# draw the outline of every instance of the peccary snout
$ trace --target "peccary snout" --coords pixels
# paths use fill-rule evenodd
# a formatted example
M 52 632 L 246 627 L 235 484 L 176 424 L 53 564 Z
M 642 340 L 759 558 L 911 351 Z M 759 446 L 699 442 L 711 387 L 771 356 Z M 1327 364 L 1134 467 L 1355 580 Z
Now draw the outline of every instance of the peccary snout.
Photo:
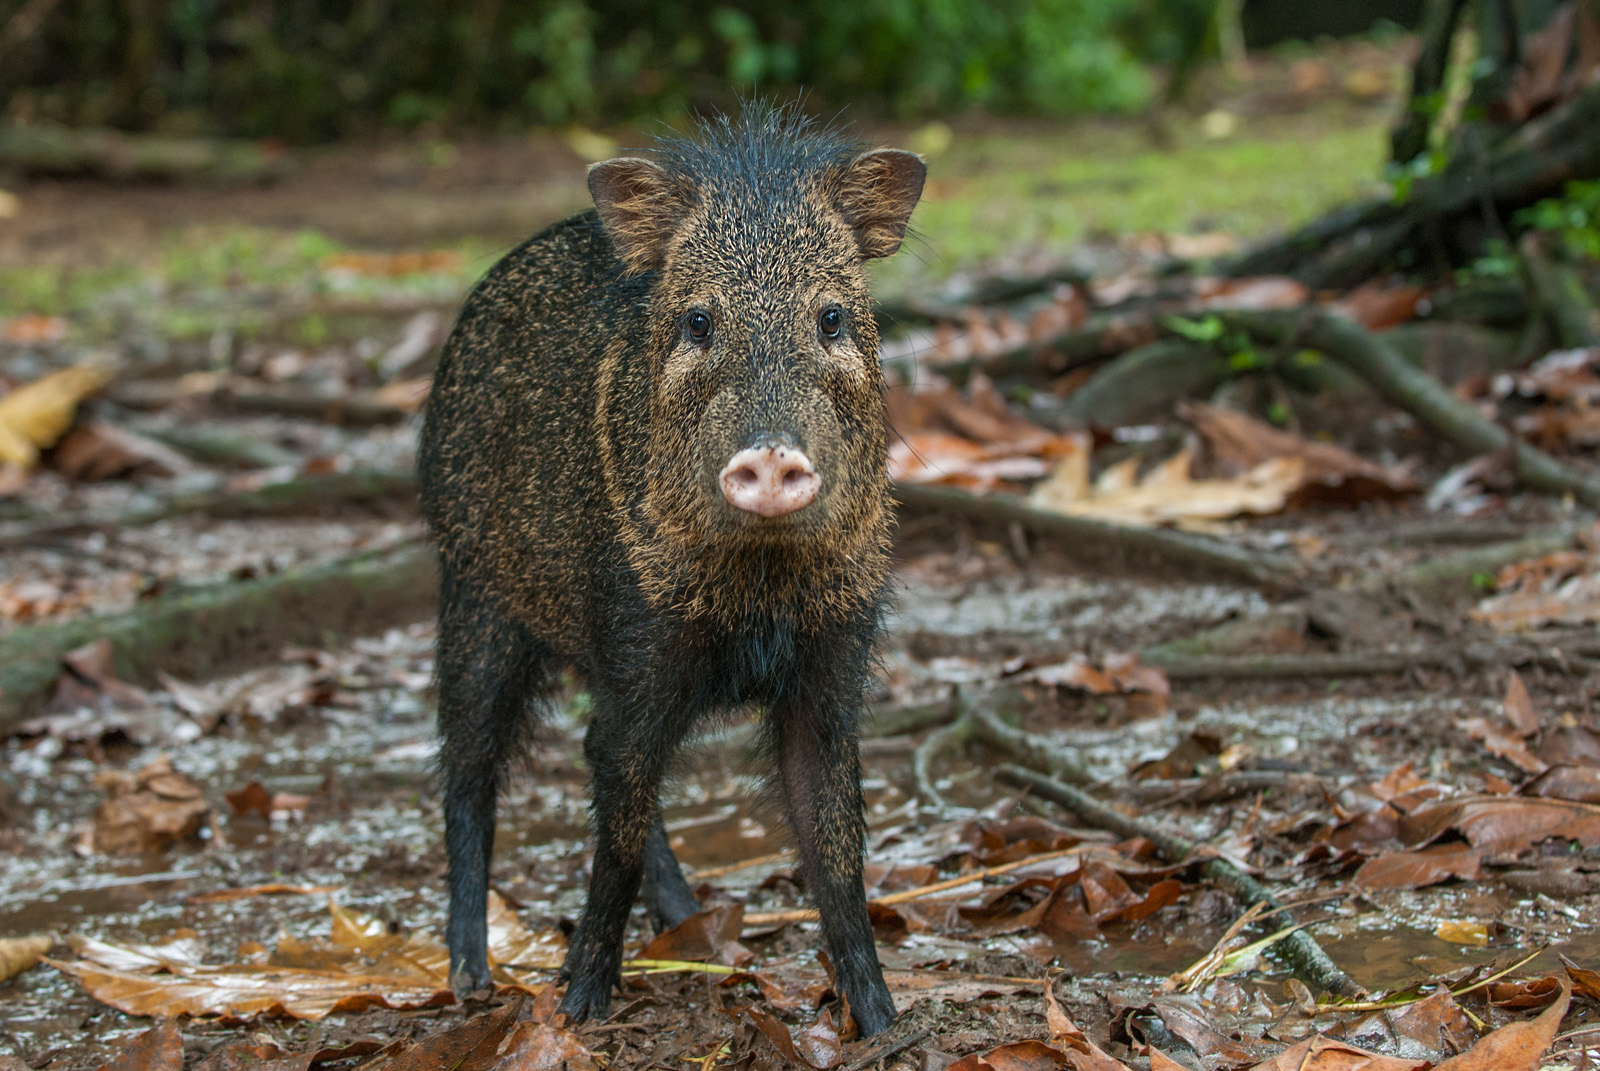
M 727 500 L 736 508 L 771 519 L 803 509 L 815 500 L 822 481 L 806 454 L 799 449 L 778 442 L 766 441 L 739 451 L 731 458 L 720 474 L 720 485 Z

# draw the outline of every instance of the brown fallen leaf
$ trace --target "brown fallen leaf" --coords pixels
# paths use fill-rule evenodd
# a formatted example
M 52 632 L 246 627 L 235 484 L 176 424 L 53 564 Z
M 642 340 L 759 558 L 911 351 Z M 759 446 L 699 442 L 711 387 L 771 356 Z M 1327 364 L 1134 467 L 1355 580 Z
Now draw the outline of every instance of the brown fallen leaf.
M 104 771 L 96 775 L 94 784 L 108 795 L 94 816 L 90 839 L 94 850 L 110 854 L 127 854 L 163 851 L 175 842 L 196 835 L 210 812 L 199 786 L 172 767 L 170 757 L 161 755 L 137 772 Z
M 129 1041 L 115 1057 L 99 1069 L 99 1071 L 181 1071 L 183 1064 L 182 1038 L 175 1023 L 166 1022 L 146 1031 Z
M 1399 1058 L 1378 1054 L 1316 1034 L 1267 1060 L 1252 1067 L 1249 1071 L 1426 1071 L 1431 1065 L 1429 1061 Z
M 1478 1039 L 1472 1021 L 1449 990 L 1442 989 L 1428 997 L 1397 1009 L 1388 1009 L 1383 1013 L 1387 1018 L 1388 1029 L 1397 1037 L 1415 1042 L 1427 1051 L 1464 1052 Z
M 1097 695 L 1143 692 L 1165 700 L 1170 699 L 1171 686 L 1166 674 L 1157 667 L 1141 665 L 1137 652 L 1108 654 L 1097 667 L 1084 656 L 1076 654 L 1063 662 L 1033 668 L 1017 678 L 1041 684 L 1074 689 Z
M 1588 847 L 1600 843 L 1600 806 L 1555 799 L 1528 797 L 1472 796 L 1435 801 L 1401 817 L 1398 834 L 1405 844 L 1426 845 L 1453 828 L 1466 838 L 1473 847 L 1484 854 L 1515 853 L 1550 838 L 1574 840 Z
M 1058 968 L 1047 972 L 1043 993 L 1046 1009 L 1046 1017 L 1052 1043 L 1059 1049 L 1064 1051 L 1069 1061 L 1067 1065 L 1078 1071 L 1130 1071 L 1126 1064 L 1108 1055 L 1091 1041 L 1061 1008 L 1054 992 L 1054 981 L 1066 972 Z
M 1559 551 L 1505 567 L 1496 577 L 1496 593 L 1482 600 L 1469 614 L 1472 619 L 1484 622 L 1503 632 L 1527 631 L 1551 623 L 1579 625 L 1600 621 L 1600 564 L 1593 555 L 1571 550 Z
M 41 314 L 24 314 L 0 320 L 0 340 L 15 343 L 57 342 L 65 339 L 68 331 L 68 323 L 63 317 Z
M 1483 718 L 1473 718 L 1462 721 L 1462 727 L 1466 729 L 1470 738 L 1481 742 L 1490 753 L 1512 764 L 1525 773 L 1535 775 L 1542 773 L 1547 769 L 1547 764 L 1529 751 L 1522 736 L 1509 726 Z
M 176 451 L 156 441 L 99 420 L 89 420 L 72 428 L 55 445 L 48 461 L 52 468 L 73 482 L 97 482 L 140 472 L 169 477 L 194 470 L 194 465 Z
M 1305 485 L 1305 464 L 1301 459 L 1289 457 L 1268 460 L 1237 477 L 1226 479 L 1196 479 L 1191 475 L 1192 454 L 1185 450 L 1158 464 L 1140 478 L 1136 473 L 1138 458 L 1106 470 L 1083 497 L 1072 498 L 1081 483 L 1074 468 L 1079 463 L 1068 457 L 1056 471 L 1066 473 L 1059 481 L 1054 473 L 1034 489 L 1028 500 L 1036 508 L 1123 525 L 1140 526 L 1170 525 L 1201 530 L 1213 529 L 1217 522 L 1246 514 L 1269 515 L 1286 509 L 1291 495 Z
M 1512 728 L 1523 737 L 1532 737 L 1538 734 L 1541 726 L 1525 683 L 1516 671 L 1511 670 L 1507 693 L 1504 704 L 1504 713 Z
M 1561 799 L 1592 804 L 1600 804 L 1600 768 L 1590 765 L 1553 765 L 1521 787 L 1519 795 Z
M 254 814 L 265 820 L 270 820 L 272 813 L 272 795 L 257 781 L 252 781 L 243 788 L 225 794 L 225 798 L 233 810 L 234 815 L 240 817 Z
M 1560 993 L 1555 1002 L 1533 1020 L 1510 1023 L 1487 1035 L 1468 1051 L 1445 1060 L 1437 1065 L 1433 1071 L 1536 1071 L 1540 1066 L 1541 1058 L 1551 1047 L 1570 1001 L 1570 983 L 1563 977 L 1560 982 Z
M 798 1038 L 791 1034 L 787 1026 L 769 1013 L 753 1005 L 744 1009 L 746 1016 L 786 1060 L 796 1065 L 825 1071 L 836 1066 L 842 1058 L 842 1043 L 828 1011 L 821 1012 L 815 1023 L 801 1031 Z
M 0 460 L 29 470 L 37 464 L 40 450 L 53 446 L 71 426 L 80 402 L 106 384 L 112 375 L 109 368 L 99 363 L 83 363 L 45 375 L 0 397 Z
M 744 966 L 756 957 L 737 941 L 743 928 L 744 908 L 742 903 L 734 902 L 697 912 L 671 929 L 657 936 L 643 949 L 638 958 L 647 960 L 712 961 L 729 966 Z
M 1226 473 L 1248 472 L 1273 459 L 1296 458 L 1302 462 L 1303 485 L 1294 491 L 1291 505 L 1300 506 L 1315 502 L 1333 502 L 1350 505 L 1365 501 L 1395 499 L 1420 492 L 1420 484 L 1405 472 L 1373 463 L 1335 444 L 1310 441 L 1244 413 L 1203 403 L 1189 402 L 1179 406 L 1179 414 L 1199 431 Z
M 1418 284 L 1391 285 L 1382 279 L 1374 278 L 1359 286 L 1332 304 L 1332 308 L 1372 331 L 1380 331 L 1417 318 L 1419 302 L 1427 295 L 1429 287 Z
M 215 965 L 203 962 L 204 949 L 194 931 L 179 931 L 172 940 L 156 945 L 123 944 L 82 938 L 74 940 L 77 961 L 45 961 L 76 978 L 94 998 L 130 1014 L 162 1016 L 210 1015 L 245 1021 L 265 1014 L 316 1020 L 335 1012 L 373 1008 L 417 1008 L 455 1002 L 447 980 L 449 957 L 443 945 L 429 937 L 391 933 L 383 922 L 330 903 L 330 937 L 313 941 L 282 937 L 271 954 L 258 947 L 240 963 Z M 490 962 L 497 979 L 527 985 L 508 970 L 505 954 L 534 958 L 530 950 L 545 944 L 523 929 L 498 895 L 490 893 Z
M 1600 1001 L 1600 972 L 1585 968 L 1575 963 L 1563 954 L 1558 954 L 1574 990 L 1594 1001 Z
M 945 1071 L 1050 1071 L 1055 1068 L 1084 1069 L 1098 1071 L 1092 1064 L 1082 1065 L 1074 1062 L 1072 1055 L 1035 1040 L 1000 1045 L 982 1054 L 969 1055 L 947 1066 Z M 1108 1070 L 1119 1065 L 1108 1065 Z
M 1244 310 L 1265 310 L 1296 307 L 1305 304 L 1312 295 L 1304 284 L 1288 276 L 1255 276 L 1238 279 L 1221 278 L 1196 280 L 1196 293 L 1201 308 L 1220 308 Z
M 54 943 L 53 937 L 40 936 L 0 938 L 0 982 L 8 981 L 37 964 Z
M 294 1054 L 270 1042 L 236 1042 L 212 1051 L 193 1071 L 308 1071 L 318 1054 L 314 1052 Z M 379 1050 L 375 1047 L 362 1054 L 369 1054 Z
M 483 1071 L 598 1071 L 600 1066 L 595 1057 L 575 1032 L 543 1022 L 523 1022 L 495 1049 L 494 1062 L 479 1065 L 459 1064 L 460 1071 L 474 1071 L 481 1067 Z

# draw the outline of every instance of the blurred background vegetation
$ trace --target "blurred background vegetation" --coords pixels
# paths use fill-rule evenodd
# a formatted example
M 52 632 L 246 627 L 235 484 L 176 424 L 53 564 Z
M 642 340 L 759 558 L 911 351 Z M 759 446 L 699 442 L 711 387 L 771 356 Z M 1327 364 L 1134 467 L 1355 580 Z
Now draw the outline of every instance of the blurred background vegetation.
M 667 118 L 728 103 L 753 89 L 785 95 L 804 87 L 818 109 L 844 107 L 903 120 L 978 108 L 991 113 L 1053 116 L 1136 112 L 1159 92 L 1151 65 L 1160 65 L 1176 89 L 1203 59 L 1229 49 L 1417 23 L 1423 0 L 893 0 L 803 0 L 797 3 L 581 0 L 0 0 L 0 104 L 13 124 L 45 121 L 177 134 L 221 134 L 315 142 L 388 128 L 516 129 L 528 126 Z

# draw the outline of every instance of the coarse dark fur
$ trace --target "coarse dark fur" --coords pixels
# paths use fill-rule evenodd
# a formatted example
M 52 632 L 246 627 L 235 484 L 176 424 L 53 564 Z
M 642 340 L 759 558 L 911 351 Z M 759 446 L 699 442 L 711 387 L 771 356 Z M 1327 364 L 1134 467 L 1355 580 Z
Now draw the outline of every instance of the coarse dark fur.
M 786 110 L 751 105 L 740 120 L 706 123 L 692 139 L 663 141 L 653 162 L 626 158 L 596 165 L 589 177 L 597 208 L 552 226 L 503 258 L 468 298 L 435 377 L 419 458 L 424 511 L 438 542 L 442 571 L 437 680 L 451 907 L 448 928 L 453 984 L 465 991 L 487 985 L 485 901 L 497 795 L 509 764 L 525 752 L 538 705 L 561 665 L 575 666 L 594 698 L 584 750 L 593 774 L 594 860 L 588 902 L 566 957 L 564 1010 L 578 1019 L 604 1012 L 618 979 L 626 917 L 642 888 L 658 930 L 698 909 L 660 826 L 657 792 L 675 749 L 709 716 L 754 703 L 837 980 L 864 1032 L 883 1030 L 894 1014 L 872 943 L 861 878 L 864 829 L 856 731 L 887 589 L 891 519 L 878 345 L 863 261 L 898 249 L 925 173 L 917 157 L 889 150 L 871 152 Z M 754 443 L 780 443 L 808 454 L 823 482 L 816 501 L 795 513 L 769 519 L 732 507 L 719 490 L 718 474 L 731 455 Z M 836 338 L 818 317 L 834 307 L 843 314 Z M 687 326 L 697 310 L 713 325 L 704 339 Z

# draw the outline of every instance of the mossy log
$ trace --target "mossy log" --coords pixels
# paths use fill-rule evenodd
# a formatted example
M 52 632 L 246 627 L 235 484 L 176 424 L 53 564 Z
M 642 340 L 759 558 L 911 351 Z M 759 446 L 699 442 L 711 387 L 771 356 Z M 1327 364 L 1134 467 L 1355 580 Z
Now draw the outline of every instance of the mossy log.
M 86 617 L 57 624 L 24 627 L 0 637 L 0 732 L 31 716 L 49 698 L 65 653 L 101 637 L 111 641 L 117 678 L 136 684 L 153 684 L 158 671 L 189 679 L 205 678 L 259 664 L 276 656 L 286 644 L 325 646 L 402 623 L 422 620 L 433 612 L 437 595 L 436 552 L 418 541 L 387 549 L 357 554 L 256 579 L 215 584 L 167 594 L 124 613 Z
M 223 184 L 256 183 L 278 178 L 285 170 L 286 160 L 253 142 L 213 139 L 195 139 L 133 134 L 104 129 L 80 129 L 49 125 L 0 125 L 0 166 L 27 173 L 59 175 L 89 175 L 117 180 L 194 180 Z
M 1579 96 L 1526 123 L 1482 152 L 1458 151 L 1442 172 L 1416 181 L 1404 197 L 1382 196 L 1336 209 L 1286 237 L 1261 245 L 1223 266 L 1230 275 L 1290 274 L 1315 289 L 1353 286 L 1410 257 L 1412 264 L 1442 236 L 1459 234 L 1466 225 L 1477 226 L 1486 212 L 1507 220 L 1515 210 L 1544 197 L 1559 195 L 1567 181 L 1600 176 L 1600 82 L 1592 82 Z

